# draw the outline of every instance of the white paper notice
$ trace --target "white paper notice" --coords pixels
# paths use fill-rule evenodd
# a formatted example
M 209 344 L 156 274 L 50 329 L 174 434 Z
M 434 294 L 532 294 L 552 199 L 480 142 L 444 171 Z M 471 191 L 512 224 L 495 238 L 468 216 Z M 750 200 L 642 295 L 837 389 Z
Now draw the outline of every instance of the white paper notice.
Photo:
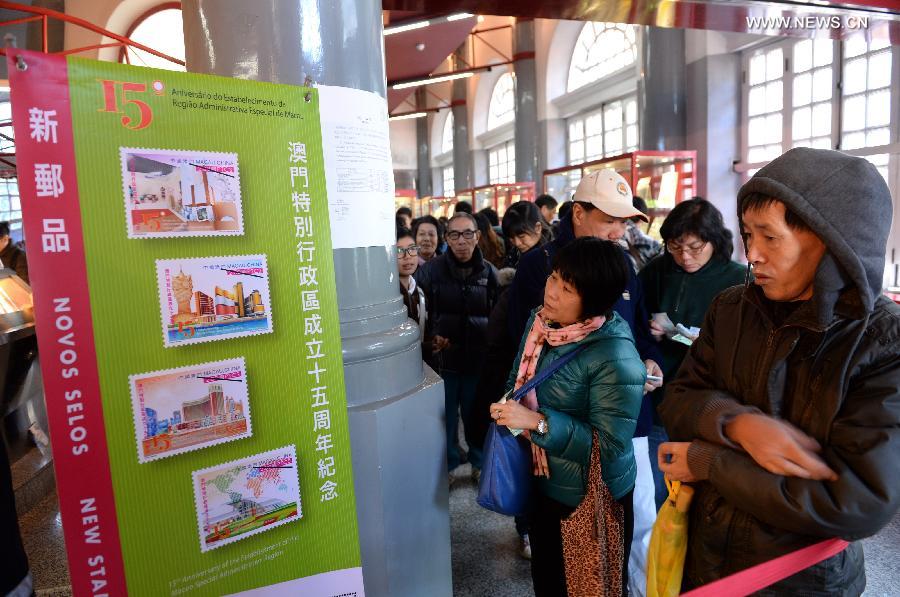
M 395 241 L 393 168 L 390 147 L 387 103 L 385 99 L 375 93 L 335 86 L 318 86 L 325 171 L 333 249 L 392 245 Z

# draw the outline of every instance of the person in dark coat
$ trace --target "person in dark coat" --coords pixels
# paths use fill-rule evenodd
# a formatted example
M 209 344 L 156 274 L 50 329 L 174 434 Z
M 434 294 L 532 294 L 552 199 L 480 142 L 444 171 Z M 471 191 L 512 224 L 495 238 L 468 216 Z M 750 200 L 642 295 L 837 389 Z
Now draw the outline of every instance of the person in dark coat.
M 682 324 L 685 328 L 700 327 L 710 304 L 719 292 L 744 282 L 746 267 L 730 260 L 733 250 L 732 233 L 725 226 L 721 212 L 711 203 L 700 197 L 679 203 L 668 215 L 660 228 L 665 252 L 650 261 L 638 274 L 644 289 L 645 306 L 650 314 L 665 314 L 671 324 Z M 657 339 L 663 356 L 662 367 L 664 379 L 670 380 L 674 378 L 689 348 L 684 342 L 688 338 L 676 336 L 676 330 L 663 328 L 659 322 L 650 321 L 651 334 Z M 665 385 L 650 394 L 653 405 L 653 427 L 648 437 L 656 494 L 656 508 L 662 507 L 668 493 L 656 456 L 659 445 L 668 440 L 656 409 L 663 398 Z
M 519 255 L 540 250 L 550 239 L 549 227 L 542 219 L 539 209 L 533 202 L 520 201 L 513 204 L 505 211 L 502 222 L 503 236 L 510 240 L 516 260 L 507 253 L 507 266 L 498 272 L 498 299 L 489 319 L 486 337 L 487 352 L 476 392 L 475 416 L 473 420 L 473 434 L 476 445 L 484 445 L 490 422 L 488 406 L 504 394 L 509 370 L 515 358 L 519 340 L 509 335 L 507 323 L 509 293 L 507 292 L 515 274 L 515 268 Z M 527 516 L 515 516 L 515 522 L 519 540 L 519 554 L 529 560 L 531 555 Z
M 446 239 L 450 248 L 446 253 L 433 259 L 418 270 L 416 280 L 424 292 L 429 310 L 429 319 L 426 336 L 432 340 L 432 364 L 444 381 L 448 454 L 448 470 L 452 471 L 462 462 L 457 443 L 458 420 L 461 413 L 466 441 L 469 448 L 468 458 L 476 477 L 481 467 L 481 443 L 477 442 L 473 434 L 473 423 L 476 386 L 486 352 L 485 336 L 489 316 L 496 302 L 497 290 L 497 272 L 493 265 L 484 259 L 477 245 L 479 238 L 477 222 L 472 214 L 458 213 L 449 220 Z
M 842 552 L 769 587 L 766 592 L 787 595 L 861 595 L 866 585 L 861 539 L 875 534 L 894 518 L 900 505 L 900 307 L 881 294 L 885 251 L 892 218 L 891 193 L 877 170 L 864 159 L 829 150 L 798 148 L 788 151 L 757 172 L 738 192 L 738 210 L 747 256 L 755 276 L 754 283 L 724 291 L 712 303 L 699 334 L 665 396 L 659 413 L 673 442 L 660 446 L 660 468 L 674 479 L 696 483 L 690 511 L 688 549 L 684 572 L 684 589 L 692 588 L 832 537 L 852 541 Z
M 418 267 L 418 252 L 419 248 L 415 243 L 412 231 L 407 228 L 397 228 L 396 235 L 397 262 L 398 266 L 400 292 L 409 317 L 418 324 L 420 331 L 420 339 L 423 343 L 423 359 L 429 362 L 430 353 L 426 353 L 425 338 L 425 332 L 427 328 L 427 310 L 424 291 L 416 284 L 414 275 Z

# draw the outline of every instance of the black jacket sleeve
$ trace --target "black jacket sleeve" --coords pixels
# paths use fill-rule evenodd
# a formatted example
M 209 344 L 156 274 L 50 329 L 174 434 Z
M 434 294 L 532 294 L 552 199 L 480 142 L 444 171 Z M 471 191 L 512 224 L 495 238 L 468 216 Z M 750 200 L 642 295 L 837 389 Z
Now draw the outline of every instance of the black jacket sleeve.
M 509 303 L 508 322 L 509 333 L 511 338 L 520 339 L 524 335 L 527 323 L 533 309 L 542 304 L 544 288 L 548 274 L 547 267 L 547 249 L 545 247 L 529 252 L 522 256 L 511 287 L 508 292 L 510 293 Z
M 663 364 L 659 343 L 655 340 L 650 332 L 649 323 L 650 318 L 646 307 L 642 281 L 632 270 L 633 291 L 632 301 L 634 302 L 635 318 L 633 326 L 635 338 L 635 345 L 642 360 L 653 359 L 661 368 Z

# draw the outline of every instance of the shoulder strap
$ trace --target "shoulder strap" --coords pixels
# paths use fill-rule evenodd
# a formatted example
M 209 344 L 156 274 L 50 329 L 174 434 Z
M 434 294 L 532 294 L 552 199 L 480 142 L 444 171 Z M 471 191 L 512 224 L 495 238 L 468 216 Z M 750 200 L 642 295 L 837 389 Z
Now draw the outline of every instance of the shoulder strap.
M 541 370 L 533 377 L 516 391 L 512 398 L 514 400 L 519 400 L 532 389 L 536 388 L 537 386 L 551 376 L 559 369 L 577 356 L 587 345 L 583 345 L 555 360 L 549 367 Z

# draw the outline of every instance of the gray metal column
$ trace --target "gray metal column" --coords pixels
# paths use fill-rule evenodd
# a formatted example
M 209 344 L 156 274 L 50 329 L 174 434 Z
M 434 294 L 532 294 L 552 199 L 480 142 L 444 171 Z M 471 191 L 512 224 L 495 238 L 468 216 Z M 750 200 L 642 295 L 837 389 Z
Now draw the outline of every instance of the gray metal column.
M 425 117 L 416 119 L 417 168 L 417 177 L 416 182 L 417 194 L 419 198 L 433 195 L 433 190 L 431 164 L 431 155 L 428 128 L 429 118 Z M 424 87 L 419 87 L 415 92 L 416 110 L 427 110 L 427 96 Z
M 536 79 L 534 21 L 529 18 L 518 18 L 514 27 L 514 53 L 515 91 L 515 173 L 517 182 L 534 181 L 539 177 L 538 168 L 537 90 Z
M 686 148 L 697 150 L 696 193 L 711 201 L 722 212 L 727 228 L 735 232 L 739 230 L 734 200 L 741 183 L 740 176 L 733 171 L 732 164 L 740 157 L 740 113 L 741 65 L 740 56 L 733 53 L 726 53 L 705 56 L 686 65 L 686 84 L 689 95 L 700 99 L 688 103 L 686 117 L 687 127 Z M 739 234 L 734 234 L 735 257 L 743 257 L 743 244 Z
M 454 187 L 459 190 L 473 188 L 471 173 L 467 96 L 468 83 L 467 79 L 457 79 L 452 82 L 451 99 L 451 108 L 453 116 L 454 129 L 453 134 L 453 153 Z M 467 55 L 468 43 L 463 43 L 455 52 L 453 56 L 453 70 L 460 70 L 468 68 L 470 61 Z
M 399 292 L 394 248 L 379 246 L 334 250 L 343 355 L 364 580 L 367 596 L 451 595 L 450 548 L 443 389 L 441 380 L 422 363 L 417 327 L 407 317 Z M 348 0 L 333 8 L 312 0 L 185 0 L 183 4 L 187 63 L 189 71 L 299 85 L 308 77 L 316 84 L 344 86 L 386 95 L 380 1 L 374 0 Z
M 643 77 L 641 85 L 642 120 L 640 124 L 641 140 L 640 150 L 676 150 L 685 149 L 686 136 L 685 89 L 686 72 L 685 57 L 685 30 L 679 29 L 643 27 L 643 52 L 642 67 Z

